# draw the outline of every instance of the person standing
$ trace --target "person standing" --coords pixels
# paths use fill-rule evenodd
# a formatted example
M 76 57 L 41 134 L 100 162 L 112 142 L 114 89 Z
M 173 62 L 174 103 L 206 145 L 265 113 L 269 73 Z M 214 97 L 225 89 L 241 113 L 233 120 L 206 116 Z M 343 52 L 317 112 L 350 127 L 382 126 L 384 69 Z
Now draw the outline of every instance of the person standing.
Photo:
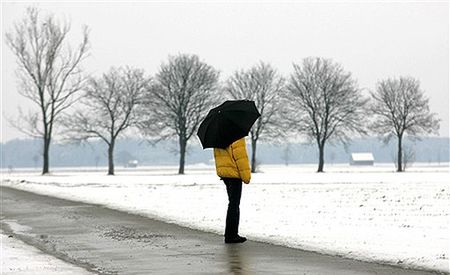
M 225 243 L 244 243 L 247 239 L 238 235 L 240 213 L 240 204 L 242 189 L 242 181 L 246 184 L 250 183 L 251 173 L 249 161 L 246 147 L 245 138 L 240 138 L 224 149 L 220 148 L 214 148 L 214 155 L 217 175 L 223 180 L 226 187 L 229 202 L 226 216 L 225 235 L 224 233 Z

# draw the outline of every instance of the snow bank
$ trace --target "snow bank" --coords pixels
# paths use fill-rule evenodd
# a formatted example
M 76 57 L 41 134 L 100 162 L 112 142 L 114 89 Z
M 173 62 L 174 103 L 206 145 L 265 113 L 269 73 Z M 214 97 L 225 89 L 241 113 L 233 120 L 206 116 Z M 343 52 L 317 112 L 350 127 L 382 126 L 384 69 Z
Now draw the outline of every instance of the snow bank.
M 261 166 L 262 172 L 253 175 L 251 184 L 244 186 L 241 204 L 241 220 L 240 233 L 252 239 L 329 254 L 370 261 L 374 261 L 449 272 L 449 230 L 450 188 L 448 183 L 449 167 L 416 167 L 405 173 L 393 173 L 391 167 L 330 167 L 327 173 L 316 174 L 313 166 Z M 107 176 L 102 172 L 59 172 L 49 176 L 23 173 L 4 175 L 3 185 L 58 197 L 101 204 L 109 207 L 156 218 L 194 228 L 222 234 L 224 225 L 227 201 L 225 187 L 210 167 L 188 171 L 186 175 L 175 175 L 175 169 L 146 169 L 120 172 L 115 176 Z
M 76 275 L 93 274 L 79 267 L 74 266 L 50 255 L 44 254 L 36 248 L 28 245 L 13 237 L 9 237 L 0 232 L 1 242 L 2 246 L 1 251 L 1 274 L 8 275 L 8 274 L 15 275 L 34 275 L 38 274 L 55 275 Z

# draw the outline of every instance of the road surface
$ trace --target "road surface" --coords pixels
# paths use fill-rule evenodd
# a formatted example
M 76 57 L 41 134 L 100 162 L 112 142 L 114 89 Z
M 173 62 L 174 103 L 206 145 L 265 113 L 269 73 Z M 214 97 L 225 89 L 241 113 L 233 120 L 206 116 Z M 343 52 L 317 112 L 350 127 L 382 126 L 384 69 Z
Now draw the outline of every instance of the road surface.
M 3 231 L 41 250 L 46 253 L 95 273 L 102 274 L 334 274 L 402 274 L 406 275 L 423 274 L 437 274 L 432 272 L 405 269 L 374 263 L 369 263 L 294 249 L 258 242 L 248 241 L 243 244 L 224 245 L 222 236 L 190 229 L 132 214 L 109 209 L 102 206 L 54 198 L 2 186 L 1 198 L 2 202 L 2 215 L 1 220 Z

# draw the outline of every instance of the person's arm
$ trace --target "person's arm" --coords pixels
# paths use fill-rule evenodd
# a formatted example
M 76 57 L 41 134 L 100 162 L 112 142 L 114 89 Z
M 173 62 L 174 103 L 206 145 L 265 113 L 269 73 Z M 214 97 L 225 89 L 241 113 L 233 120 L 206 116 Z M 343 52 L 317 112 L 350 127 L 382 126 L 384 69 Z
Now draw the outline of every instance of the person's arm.
M 232 144 L 232 151 L 233 157 L 236 162 L 239 173 L 242 181 L 247 184 L 250 182 L 251 177 L 251 173 L 247 151 L 246 147 L 245 138 L 242 138 Z

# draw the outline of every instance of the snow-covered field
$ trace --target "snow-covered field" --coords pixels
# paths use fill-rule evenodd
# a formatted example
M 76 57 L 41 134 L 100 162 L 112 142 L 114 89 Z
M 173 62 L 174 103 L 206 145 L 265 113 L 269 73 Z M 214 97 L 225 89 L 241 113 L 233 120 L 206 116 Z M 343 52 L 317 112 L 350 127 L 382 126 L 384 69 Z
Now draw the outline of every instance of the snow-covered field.
M 0 232 L 1 242 L 2 246 L 1 251 L 1 274 L 8 275 L 35 275 L 39 274 L 52 275 L 87 275 L 91 273 L 81 268 L 69 264 L 55 257 L 43 253 L 35 247 L 28 245 L 17 239 L 5 235 Z
M 339 165 L 326 167 L 327 173 L 315 173 L 315 166 L 304 165 L 300 166 L 261 166 L 261 173 L 253 174 L 251 183 L 244 186 L 241 204 L 241 216 L 240 233 L 253 239 L 298 248 L 363 260 L 385 262 L 404 266 L 431 269 L 449 272 L 450 226 L 450 166 L 417 165 L 404 173 L 394 173 L 390 164 L 371 167 L 354 167 Z M 186 175 L 176 175 L 177 167 L 147 167 L 136 169 L 120 169 L 115 176 L 106 176 L 104 172 L 70 169 L 59 170 L 48 176 L 41 176 L 35 172 L 3 173 L 2 185 L 68 199 L 90 202 L 195 228 L 222 234 L 224 225 L 227 202 L 225 187 L 215 174 L 213 166 L 193 166 L 186 168 Z

